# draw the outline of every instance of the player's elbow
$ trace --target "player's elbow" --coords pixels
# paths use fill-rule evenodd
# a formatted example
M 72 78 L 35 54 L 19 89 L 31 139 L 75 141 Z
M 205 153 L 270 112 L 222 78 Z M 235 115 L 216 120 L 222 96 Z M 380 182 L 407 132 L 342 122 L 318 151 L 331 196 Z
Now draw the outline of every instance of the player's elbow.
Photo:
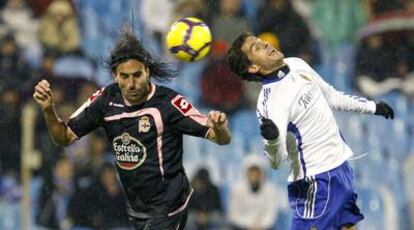
M 70 140 L 63 140 L 65 139 L 61 140 L 57 139 L 52 139 L 54 144 L 59 147 L 66 147 L 72 144 L 74 142 Z
M 271 168 L 276 170 L 280 169 L 281 165 L 282 165 L 283 159 L 279 158 L 278 159 L 270 160 L 270 162 Z
M 61 147 L 66 147 L 72 144 L 77 138 L 73 133 L 69 132 L 65 132 L 64 135 L 52 135 L 52 140 L 55 145 Z

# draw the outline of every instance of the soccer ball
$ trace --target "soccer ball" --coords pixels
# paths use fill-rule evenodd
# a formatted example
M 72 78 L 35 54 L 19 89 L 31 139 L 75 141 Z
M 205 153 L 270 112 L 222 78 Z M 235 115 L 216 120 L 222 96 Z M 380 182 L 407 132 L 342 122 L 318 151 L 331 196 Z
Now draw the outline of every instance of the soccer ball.
M 193 17 L 186 17 L 175 22 L 171 27 L 167 35 L 166 40 L 167 46 L 171 53 L 177 58 L 183 61 L 191 62 L 200 60 L 204 57 L 209 53 L 212 40 L 212 36 L 209 27 L 201 20 L 197 18 Z

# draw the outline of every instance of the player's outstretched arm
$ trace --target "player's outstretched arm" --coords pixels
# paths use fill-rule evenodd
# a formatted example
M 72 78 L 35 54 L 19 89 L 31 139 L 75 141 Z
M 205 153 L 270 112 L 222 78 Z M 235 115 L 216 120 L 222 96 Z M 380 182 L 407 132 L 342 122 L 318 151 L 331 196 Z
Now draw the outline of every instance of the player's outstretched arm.
M 54 143 L 61 146 L 66 146 L 74 142 L 77 138 L 76 136 L 67 126 L 57 115 L 54 108 L 53 97 L 53 93 L 50 87 L 49 81 L 42 80 L 35 86 L 35 90 L 33 96 L 34 99 L 41 109 L 44 117 L 51 137 Z
M 231 140 L 231 134 L 228 128 L 228 122 L 226 114 L 218 111 L 210 111 L 208 115 L 208 119 L 207 124 L 210 128 L 207 138 L 212 141 L 220 145 L 230 144 Z

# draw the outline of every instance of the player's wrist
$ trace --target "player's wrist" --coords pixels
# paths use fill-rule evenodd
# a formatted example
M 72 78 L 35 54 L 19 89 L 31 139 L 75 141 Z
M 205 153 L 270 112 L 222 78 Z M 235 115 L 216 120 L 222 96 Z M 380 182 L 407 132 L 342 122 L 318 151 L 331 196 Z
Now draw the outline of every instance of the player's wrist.
M 265 139 L 263 140 L 263 144 L 267 146 L 277 146 L 278 144 L 279 138 L 277 138 L 275 139 L 269 140 Z
M 226 127 L 228 126 L 225 125 L 221 125 L 219 126 L 215 126 L 211 128 L 217 133 L 218 132 L 222 132 L 226 131 Z
M 51 106 L 47 106 L 42 108 L 41 109 L 44 115 L 47 115 L 54 114 L 54 107 L 53 105 L 49 105 Z

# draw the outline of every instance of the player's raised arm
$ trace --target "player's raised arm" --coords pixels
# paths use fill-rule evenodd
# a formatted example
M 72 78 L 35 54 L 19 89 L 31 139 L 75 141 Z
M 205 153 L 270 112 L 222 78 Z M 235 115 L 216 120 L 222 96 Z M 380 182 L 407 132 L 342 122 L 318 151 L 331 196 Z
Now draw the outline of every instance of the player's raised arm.
M 54 107 L 53 98 L 53 93 L 51 88 L 49 82 L 45 80 L 41 80 L 35 87 L 35 90 L 33 96 L 34 99 L 41 109 L 47 125 L 49 132 L 50 136 L 55 144 L 61 146 L 67 146 L 74 142 L 77 138 L 75 134 L 70 130 L 63 120 L 59 118 L 55 111 Z
M 343 92 L 337 90 L 332 86 L 323 80 L 323 79 L 315 70 L 302 60 L 298 59 L 300 64 L 304 66 L 305 72 L 304 70 L 305 77 L 311 77 L 318 85 L 322 91 L 325 96 L 330 107 L 335 110 L 345 111 L 356 112 L 367 114 L 373 114 L 383 116 L 387 119 L 389 118 L 393 119 L 394 115 L 392 108 L 388 104 L 384 102 L 378 102 L 369 100 L 365 98 L 346 94 Z
M 226 114 L 218 111 L 210 111 L 208 115 L 208 119 L 207 124 L 210 128 L 210 130 L 207 136 L 208 139 L 220 145 L 224 145 L 230 143 L 231 139 L 231 134 L 228 128 L 228 122 Z

